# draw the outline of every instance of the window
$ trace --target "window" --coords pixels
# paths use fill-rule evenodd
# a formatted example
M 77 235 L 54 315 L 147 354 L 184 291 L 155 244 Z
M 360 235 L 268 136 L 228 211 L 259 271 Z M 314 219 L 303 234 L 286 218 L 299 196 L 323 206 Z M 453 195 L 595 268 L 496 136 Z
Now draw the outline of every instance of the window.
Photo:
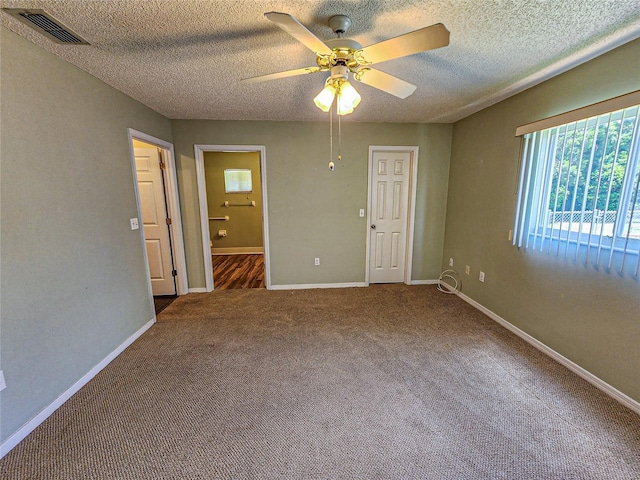
M 629 107 L 525 134 L 524 138 L 518 202 L 515 227 L 514 245 L 560 256 L 579 258 L 597 267 L 601 265 L 611 269 L 617 254 L 621 271 L 625 270 L 625 262 L 631 262 L 631 273 L 637 277 L 640 264 L 640 196 L 638 192 L 640 177 L 640 134 L 639 105 Z
M 252 184 L 251 169 L 224 169 L 225 191 L 227 193 L 252 193 Z

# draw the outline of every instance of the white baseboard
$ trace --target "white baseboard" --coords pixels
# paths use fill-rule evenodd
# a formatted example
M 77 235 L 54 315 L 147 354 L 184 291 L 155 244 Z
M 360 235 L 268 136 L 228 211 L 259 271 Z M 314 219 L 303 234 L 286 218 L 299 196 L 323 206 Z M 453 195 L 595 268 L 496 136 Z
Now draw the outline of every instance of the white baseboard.
M 202 287 L 197 287 L 199 288 L 189 288 L 188 293 L 208 293 L 207 289 Z
M 264 247 L 228 247 L 224 248 L 222 247 L 218 248 L 212 247 L 211 250 L 212 255 L 226 255 L 249 254 L 264 254 Z
M 368 285 L 364 282 L 355 282 L 351 283 L 333 283 L 311 284 L 304 284 L 282 285 L 272 285 L 268 288 L 271 290 L 287 290 L 310 289 L 333 288 L 365 287 Z
M 411 280 L 409 284 L 410 285 L 431 285 L 438 284 L 440 280 L 436 279 L 431 279 L 433 280 Z
M 328 288 L 339 288 L 362 287 L 366 287 L 370 286 L 368 282 L 354 282 L 350 283 L 336 283 L 314 284 L 303 284 L 281 285 L 272 285 L 268 288 L 271 290 L 290 290 L 305 289 Z M 408 285 L 433 285 L 438 283 L 437 279 L 433 280 L 412 280 Z
M 460 292 L 456 292 L 456 295 L 501 325 L 515 334 L 540 351 L 567 368 L 626 407 L 640 415 L 640 403 L 626 395 L 585 369 L 562 355 L 512 324 L 474 300 Z
M 127 339 L 106 357 L 83 376 L 39 413 L 0 445 L 0 458 L 3 457 L 45 420 L 56 410 L 85 385 L 139 337 L 155 323 L 156 319 L 155 316 Z

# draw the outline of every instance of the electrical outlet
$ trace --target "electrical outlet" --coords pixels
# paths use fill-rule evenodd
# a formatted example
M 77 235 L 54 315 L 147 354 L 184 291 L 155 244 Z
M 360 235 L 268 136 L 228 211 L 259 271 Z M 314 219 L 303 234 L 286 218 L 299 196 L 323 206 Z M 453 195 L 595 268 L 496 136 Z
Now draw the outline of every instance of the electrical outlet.
M 471 270 L 469 265 L 466 265 L 465 268 L 465 273 L 466 275 L 470 275 Z
M 480 270 L 479 276 L 479 280 L 480 282 L 484 282 L 485 280 L 485 272 L 481 271 Z
M 449 266 L 452 267 L 454 266 L 454 260 L 455 259 L 451 258 L 449 260 Z
M 139 229 L 139 223 L 138 218 L 130 218 L 130 222 L 131 230 L 135 230 Z
M 509 230 L 508 235 L 508 240 L 511 241 L 513 240 L 513 230 Z
M 321 265 L 320 264 L 320 260 L 317 256 L 314 261 L 314 265 L 317 266 Z

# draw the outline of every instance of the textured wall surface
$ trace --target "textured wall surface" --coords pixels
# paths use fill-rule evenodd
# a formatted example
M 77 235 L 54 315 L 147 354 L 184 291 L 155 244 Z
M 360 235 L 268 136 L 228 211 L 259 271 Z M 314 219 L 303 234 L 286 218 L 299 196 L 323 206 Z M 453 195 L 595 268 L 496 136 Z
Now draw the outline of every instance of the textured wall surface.
M 465 264 L 471 266 L 471 276 L 463 275 L 463 292 L 505 319 L 636 400 L 640 401 L 640 285 L 637 278 L 599 271 L 580 263 L 530 251 L 522 252 L 513 247 L 507 237 L 514 220 L 520 140 L 514 136 L 517 126 L 640 89 L 640 41 L 634 41 L 575 69 L 455 124 L 453 137 L 443 269 L 452 256 L 458 271 L 463 272 Z M 480 283 L 477 277 L 480 270 L 486 271 L 486 282 Z
M 1 365 L 8 387 L 1 393 L 0 436 L 3 441 L 53 401 L 152 318 L 154 314 L 149 298 L 141 234 L 130 229 L 129 218 L 137 217 L 137 210 L 127 129 L 132 127 L 171 142 L 170 122 L 164 117 L 1 27 L 2 41 L 1 76 L 2 211 L 1 320 Z
M 447 189 L 451 132 L 451 125 L 343 123 L 342 157 L 334 172 L 329 172 L 329 124 L 310 122 L 232 122 L 172 120 L 190 288 L 204 288 L 204 272 L 194 158 L 194 144 L 217 145 L 264 145 L 266 149 L 266 170 L 270 243 L 271 279 L 274 285 L 364 282 L 366 237 L 368 230 L 366 219 L 358 217 L 359 209 L 367 207 L 367 188 L 368 150 L 370 145 L 416 145 L 420 147 L 419 155 L 413 260 L 413 280 L 436 279 L 440 272 Z M 314 257 L 322 259 L 319 267 L 314 266 Z M 334 137 L 334 155 L 337 155 L 337 141 Z

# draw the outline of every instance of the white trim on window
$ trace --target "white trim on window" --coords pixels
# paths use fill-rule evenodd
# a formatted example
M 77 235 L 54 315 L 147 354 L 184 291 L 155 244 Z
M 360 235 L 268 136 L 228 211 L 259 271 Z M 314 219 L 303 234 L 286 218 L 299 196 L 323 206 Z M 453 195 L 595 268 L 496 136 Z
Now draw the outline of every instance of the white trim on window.
M 523 125 L 517 127 L 515 136 L 519 136 L 581 120 L 587 118 L 630 107 L 634 105 L 640 104 L 640 90 L 590 105 L 554 116 L 539 120 Z

